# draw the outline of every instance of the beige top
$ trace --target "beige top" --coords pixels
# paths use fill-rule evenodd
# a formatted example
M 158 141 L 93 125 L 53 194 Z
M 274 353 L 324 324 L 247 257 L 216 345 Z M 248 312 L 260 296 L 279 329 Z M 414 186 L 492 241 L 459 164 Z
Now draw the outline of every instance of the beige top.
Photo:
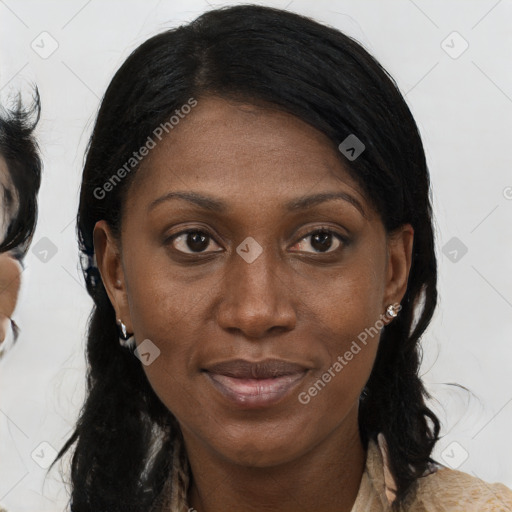
M 427 470 L 424 476 L 418 479 L 418 487 L 415 496 L 405 507 L 408 512 L 512 512 L 512 490 L 500 483 L 489 484 L 478 478 L 436 463 Z M 357 496 L 351 512 L 390 512 L 394 496 L 395 482 L 389 470 L 387 459 L 386 442 L 383 435 L 378 434 L 378 444 L 371 440 L 368 447 L 366 464 Z
M 436 463 L 430 466 L 423 477 L 419 478 L 417 492 L 405 508 L 409 512 L 512 512 L 512 490 L 500 483 L 489 484 L 478 478 Z M 379 433 L 377 442 L 369 440 L 365 467 L 356 499 L 351 512 L 391 512 L 391 505 L 394 499 L 395 482 L 389 470 L 385 437 Z M 174 483 L 174 493 L 165 494 L 172 499 L 160 509 L 166 512 L 186 512 L 193 511 L 180 496 L 186 496 L 187 478 L 187 462 L 183 461 L 185 467 L 173 474 L 167 483 L 167 492 Z M 4 511 L 0 504 L 0 512 Z M 179 450 L 184 456 L 183 450 Z M 177 488 L 180 492 L 176 493 Z
M 436 463 L 430 465 L 424 475 L 417 480 L 418 485 L 416 493 L 405 505 L 406 512 L 512 512 L 512 490 L 500 483 L 490 484 L 466 473 Z M 389 469 L 387 453 L 387 445 L 383 435 L 379 434 L 377 443 L 373 440 L 369 440 L 365 467 L 356 499 L 351 512 L 391 512 L 391 505 L 395 497 L 396 484 Z M 168 495 L 171 499 L 161 510 L 167 512 L 182 512 L 193 511 L 182 497 L 187 495 L 186 489 L 188 482 L 187 469 L 181 469 L 168 480 L 169 485 L 173 479 L 174 489 Z

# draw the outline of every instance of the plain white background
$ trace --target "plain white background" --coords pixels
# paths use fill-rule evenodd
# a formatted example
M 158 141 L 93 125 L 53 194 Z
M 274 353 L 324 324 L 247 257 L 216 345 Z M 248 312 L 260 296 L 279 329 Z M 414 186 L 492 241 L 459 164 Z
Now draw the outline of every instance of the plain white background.
M 436 460 L 491 482 L 500 481 L 512 488 L 512 446 L 509 439 L 512 422 L 511 334 L 512 324 L 512 183 L 510 147 L 512 128 L 512 68 L 510 64 L 512 1 L 501 0 L 292 1 L 258 2 L 295 11 L 336 27 L 359 40 L 395 78 L 414 115 L 422 135 L 432 178 L 440 272 L 439 285 L 440 301 L 436 316 L 423 340 L 425 357 L 422 369 L 427 386 L 437 401 L 431 404 L 443 422 L 443 435 L 434 453 Z M 202 1 L 28 1 L 0 0 L 0 100 L 18 90 L 29 91 L 30 84 L 37 83 L 42 96 L 43 116 L 37 131 L 44 161 L 44 174 L 40 197 L 40 215 L 33 246 L 47 237 L 56 253 L 43 262 L 32 250 L 27 257 L 22 294 L 15 317 L 21 327 L 20 341 L 6 356 L 0 366 L 0 501 L 13 512 L 54 512 L 66 509 L 67 491 L 56 469 L 47 476 L 44 467 L 70 433 L 84 397 L 84 336 L 91 305 L 79 272 L 75 222 L 83 155 L 101 97 L 115 71 L 132 50 L 153 34 L 191 20 L 213 6 L 235 4 Z M 474 397 L 449 384 L 458 383 L 471 389 Z

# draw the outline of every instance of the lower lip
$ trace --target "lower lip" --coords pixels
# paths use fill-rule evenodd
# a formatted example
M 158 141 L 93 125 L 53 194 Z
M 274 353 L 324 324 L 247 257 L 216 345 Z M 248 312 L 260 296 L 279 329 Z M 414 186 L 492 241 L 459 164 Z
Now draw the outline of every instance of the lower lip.
M 304 377 L 306 373 L 306 369 L 304 372 L 274 378 L 262 379 L 254 379 L 236 378 L 223 375 L 205 372 L 206 375 L 216 388 L 231 402 L 243 408 L 249 409 L 266 407 L 277 403 L 290 393 Z

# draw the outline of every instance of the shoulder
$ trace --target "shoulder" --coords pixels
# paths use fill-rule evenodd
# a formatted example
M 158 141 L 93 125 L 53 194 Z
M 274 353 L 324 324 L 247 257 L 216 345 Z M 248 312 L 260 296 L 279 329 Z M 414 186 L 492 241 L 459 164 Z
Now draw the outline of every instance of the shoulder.
M 406 511 L 412 512 L 512 512 L 512 490 L 501 483 L 489 483 L 475 476 L 449 468 L 436 462 L 430 464 L 423 476 L 416 480 L 416 489 L 406 505 Z M 389 506 L 395 499 L 396 483 L 390 470 L 387 443 L 383 435 L 379 433 L 377 445 L 381 456 L 373 459 L 381 465 L 373 463 L 374 467 L 373 472 L 382 474 L 383 487 Z M 380 471 L 375 470 L 376 466 L 380 466 Z M 374 475 L 374 481 L 378 480 Z
M 469 474 L 442 466 L 440 469 L 418 479 L 415 502 L 419 506 L 418 510 L 438 511 L 491 512 L 512 511 L 512 490 L 500 483 L 489 483 Z

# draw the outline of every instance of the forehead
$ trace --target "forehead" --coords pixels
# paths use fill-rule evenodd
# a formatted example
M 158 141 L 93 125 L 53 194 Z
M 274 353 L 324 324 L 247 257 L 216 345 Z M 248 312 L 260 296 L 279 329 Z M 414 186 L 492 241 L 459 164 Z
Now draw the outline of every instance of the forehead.
M 216 191 L 235 200 L 240 199 L 259 202 L 272 201 L 279 197 L 299 195 L 343 187 L 352 191 L 363 202 L 363 192 L 344 166 L 342 158 L 333 143 L 326 135 L 295 116 L 269 107 L 232 101 L 210 96 L 198 99 L 197 104 L 188 115 L 182 117 L 170 132 L 161 139 L 143 161 L 135 177 L 133 189 L 137 190 L 137 194 L 154 194 L 173 189 L 196 189 Z

